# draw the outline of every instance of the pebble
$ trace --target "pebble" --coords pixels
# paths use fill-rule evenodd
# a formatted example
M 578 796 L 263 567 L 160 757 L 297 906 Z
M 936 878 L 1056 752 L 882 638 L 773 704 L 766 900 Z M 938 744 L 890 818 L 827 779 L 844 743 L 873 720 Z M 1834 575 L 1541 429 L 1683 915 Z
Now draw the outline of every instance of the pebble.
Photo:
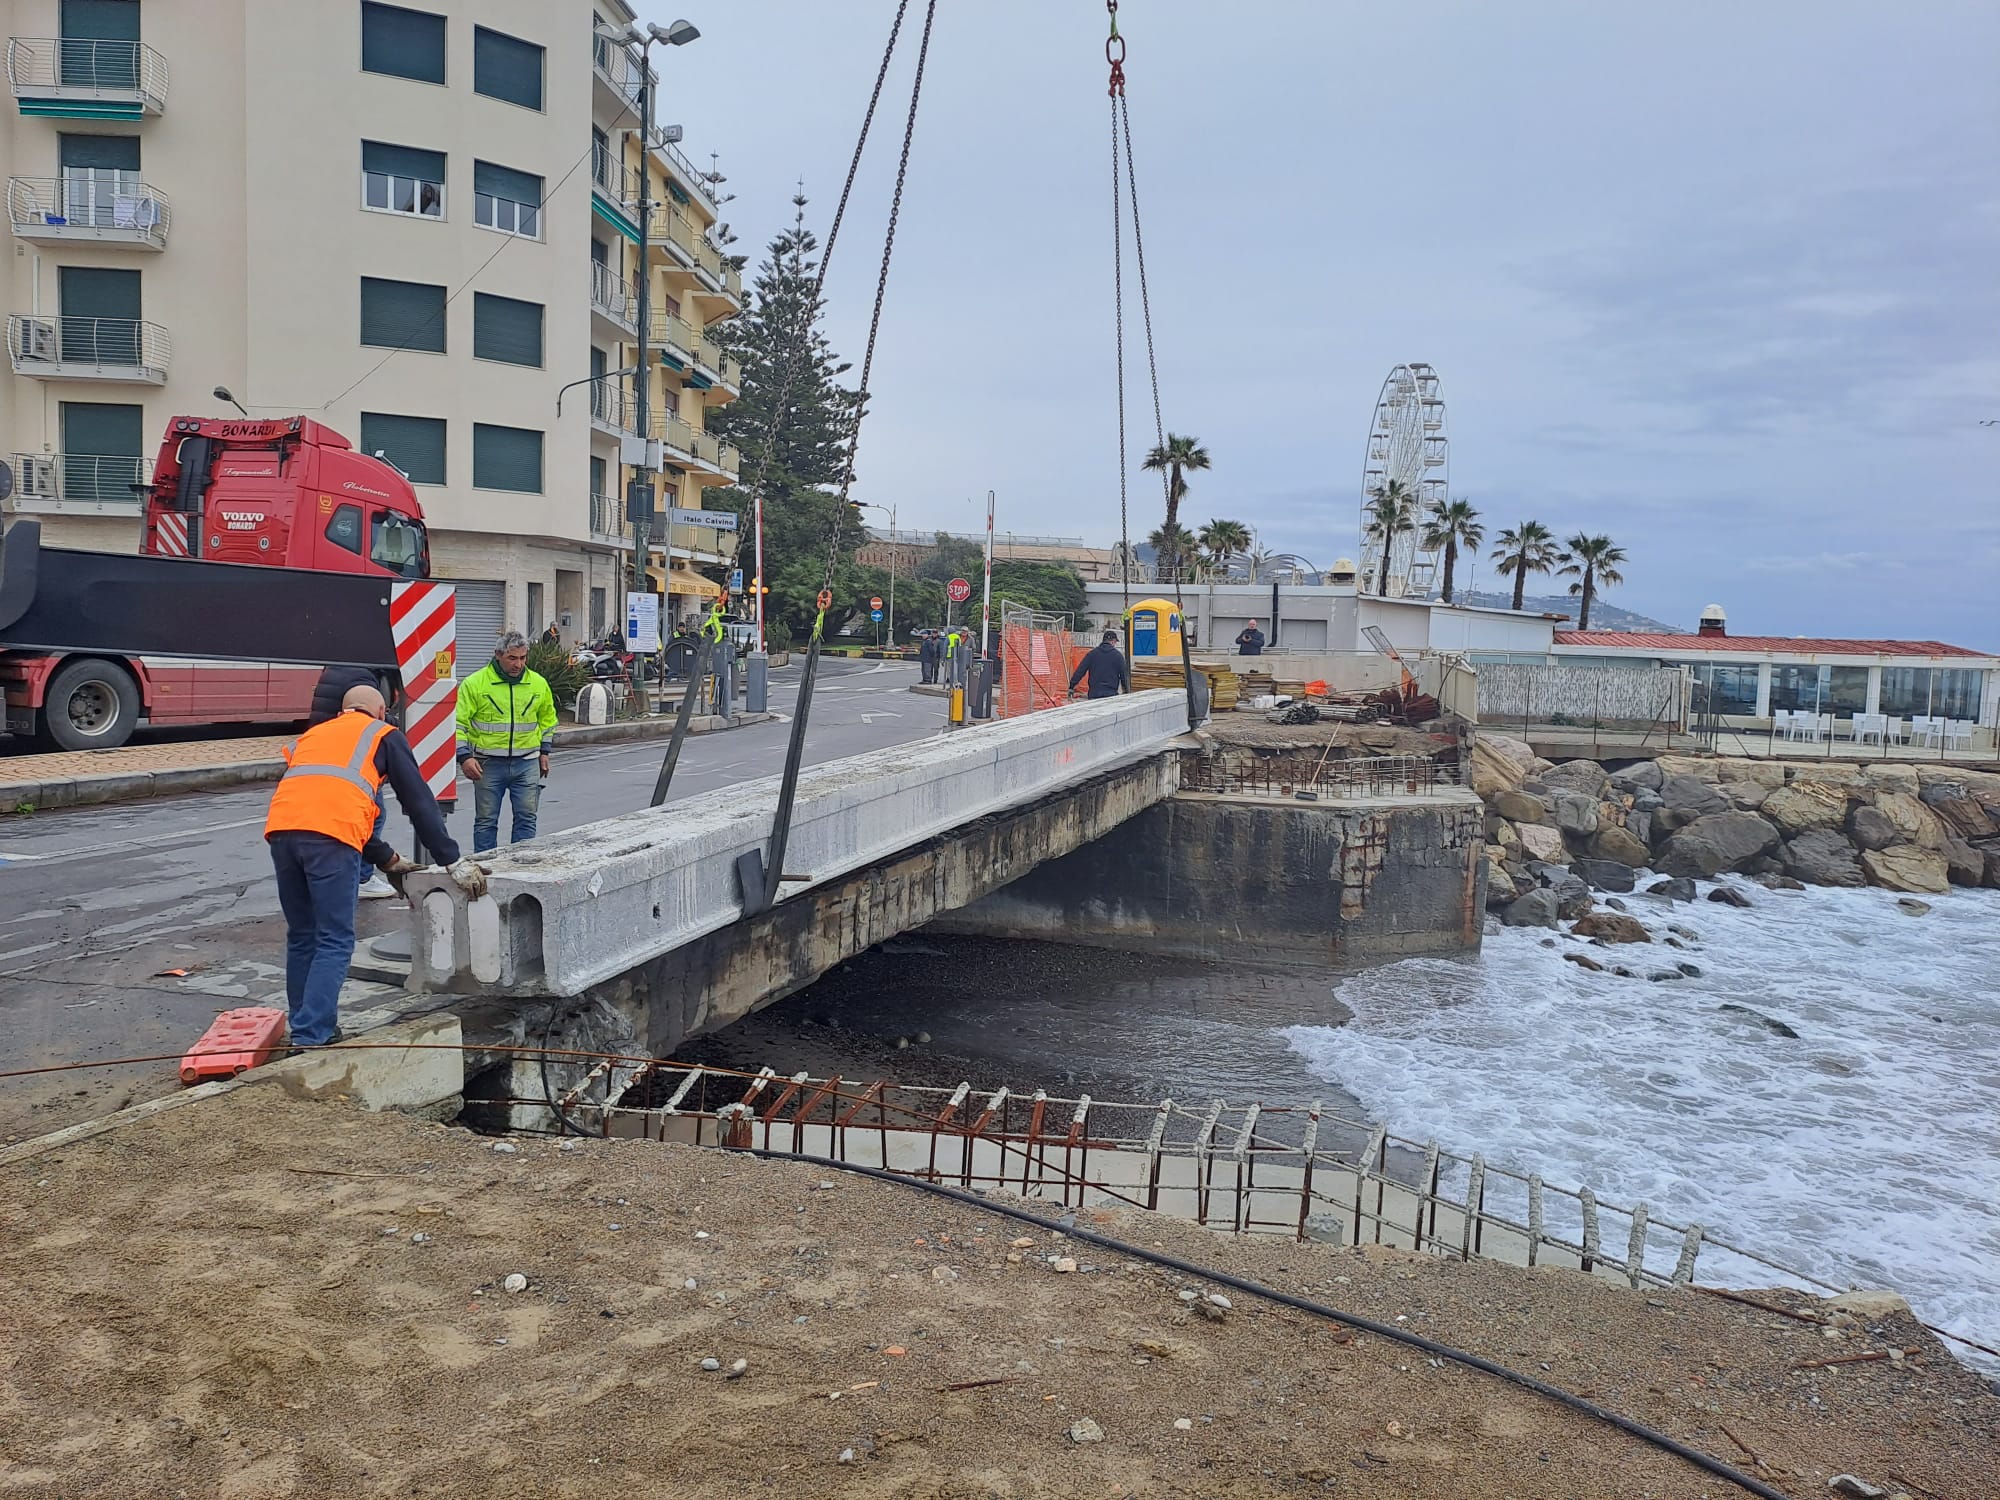
M 414 1245 L 420 1245 L 432 1242 L 432 1236 L 422 1232 L 412 1233 L 410 1242 Z
M 697 1289 L 697 1282 L 695 1278 L 690 1277 L 685 1279 L 682 1285 L 685 1290 L 693 1291 Z
M 1059 1257 L 1053 1263 L 1053 1269 L 1058 1273 L 1068 1274 L 1077 1271 L 1077 1262 L 1071 1257 Z
M 496 1141 L 491 1148 L 494 1152 L 501 1154 L 515 1154 L 518 1148 L 512 1143 L 507 1141 Z
M 1183 1417 L 1175 1420 L 1173 1424 L 1176 1430 L 1183 1431 L 1191 1431 L 1194 1424 L 1191 1419 Z
M 1184 1302 L 1194 1302 L 1199 1300 L 1200 1295 L 1197 1291 L 1190 1289 L 1184 1289 L 1177 1294 L 1179 1299 Z
M 518 1293 L 526 1290 L 528 1286 L 528 1278 L 522 1273 L 512 1273 L 505 1278 L 502 1284 L 503 1290 L 508 1293 Z
M 1031 1248 L 1035 1242 L 1031 1238 L 1025 1237 L 1014 1238 L 1010 1243 L 1010 1247 L 1014 1249 L 1024 1249 Z
M 559 1144 L 558 1149 L 564 1152 L 575 1152 L 581 1149 L 581 1143 L 573 1138 L 564 1138 Z
M 379 1233 L 385 1237 L 393 1237 L 400 1236 L 401 1231 L 399 1227 L 385 1227 Z
M 932 1279 L 941 1283 L 956 1281 L 959 1277 L 958 1271 L 952 1267 L 945 1265 L 940 1265 L 933 1268 L 931 1272 Z
M 715 1372 L 721 1369 L 720 1360 L 711 1356 L 700 1360 L 700 1368 L 706 1372 Z
M 1834 1493 L 1849 1497 L 1853 1500 L 1882 1500 L 1889 1493 L 1884 1489 L 1869 1483 L 1852 1474 L 1842 1473 L 1829 1478 L 1827 1488 Z
M 822 1181 L 816 1184 L 817 1191 L 832 1191 L 835 1187 L 834 1181 Z
M 1080 1444 L 1100 1442 L 1105 1439 L 1105 1434 L 1100 1425 L 1088 1417 L 1079 1420 L 1070 1427 L 1068 1435 L 1072 1442 Z
M 622 1223 L 614 1223 L 609 1223 L 607 1227 L 609 1231 L 614 1232 L 622 1231 L 626 1226 Z
M 856 1459 L 855 1451 L 852 1447 L 841 1450 L 837 1461 L 842 1464 L 852 1464 Z
M 1208 1303 L 1226 1310 L 1232 1308 L 1233 1304 L 1227 1296 L 1219 1293 L 1209 1293 L 1206 1299 Z
M 749 1366 L 747 1358 L 739 1358 L 732 1362 L 726 1378 L 734 1380 L 740 1378 L 746 1374 Z
M 694 1234 L 694 1240 L 701 1241 L 711 1238 L 710 1233 L 704 1230 L 697 1230 Z
M 932 1039 L 931 1034 L 926 1031 L 919 1031 L 915 1036 L 915 1041 L 920 1045 L 929 1044 Z
M 1010 1264 L 1018 1264 L 1022 1262 L 1023 1256 L 1021 1252 L 1017 1251 L 1009 1251 L 1005 1258 L 1006 1262 Z

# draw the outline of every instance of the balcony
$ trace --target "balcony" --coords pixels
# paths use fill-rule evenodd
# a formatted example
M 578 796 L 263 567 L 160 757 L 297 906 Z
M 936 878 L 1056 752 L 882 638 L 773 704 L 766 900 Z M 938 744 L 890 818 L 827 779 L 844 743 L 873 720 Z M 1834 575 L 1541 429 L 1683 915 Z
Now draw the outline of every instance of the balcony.
M 16 238 L 42 243 L 79 242 L 110 248 L 128 248 L 156 252 L 164 250 L 171 223 L 171 207 L 165 195 L 141 181 L 135 173 L 105 169 L 72 169 L 59 178 L 14 177 L 9 180 L 8 196 L 11 225 Z
M 641 82 L 639 65 L 623 45 L 605 36 L 593 33 L 593 110 L 603 123 L 636 125 Z M 657 87 L 658 75 L 654 72 L 652 80 Z
M 600 382 L 589 387 L 591 398 L 590 412 L 592 429 L 617 438 L 636 437 L 638 432 L 635 398 L 631 392 L 614 386 L 607 382 Z
M 712 187 L 703 176 L 674 144 L 665 140 L 662 132 L 656 127 L 649 134 L 649 144 L 653 153 L 669 176 L 685 191 L 700 202 L 713 217 L 719 213 L 719 206 L 714 197 Z
M 630 525 L 624 518 L 622 500 L 617 496 L 592 493 L 589 497 L 589 527 L 592 540 L 605 545 L 624 546 L 631 543 Z
M 594 214 L 627 240 L 636 243 L 639 238 L 638 209 L 639 187 L 638 174 L 624 164 L 618 147 L 594 141 L 592 152 L 592 206 Z
M 693 427 L 677 415 L 661 413 L 652 416 L 650 435 L 663 443 L 663 460 L 695 475 L 698 484 L 704 488 L 735 484 L 740 470 L 738 452 L 735 447 Z
M 59 511 L 66 513 L 135 514 L 142 508 L 144 490 L 151 482 L 151 461 L 142 457 L 59 454 L 16 454 L 11 456 L 17 485 L 14 503 L 16 512 Z
M 692 385 L 705 393 L 705 398 L 714 404 L 741 394 L 741 361 L 725 354 L 718 344 L 685 320 L 660 311 L 653 319 L 652 339 L 669 356 L 683 366 Z M 706 397 L 711 389 L 717 393 L 714 397 Z
M 9 351 L 15 373 L 36 378 L 63 380 L 68 379 L 164 385 L 171 361 L 171 338 L 161 325 L 137 319 L 65 315 L 43 317 L 10 313 L 7 327 Z
M 14 37 L 8 40 L 7 70 L 19 112 L 25 116 L 71 119 L 132 120 L 163 114 L 168 90 L 168 67 L 156 49 L 136 41 Z
M 590 298 L 593 317 L 613 340 L 634 340 L 637 334 L 637 300 L 635 290 L 606 264 L 593 262 L 590 269 Z
M 693 277 L 695 285 L 709 285 L 719 290 L 724 284 L 725 274 L 720 253 L 707 239 L 702 227 L 671 203 L 653 205 L 649 230 L 655 253 L 660 256 L 669 275 L 682 271 Z

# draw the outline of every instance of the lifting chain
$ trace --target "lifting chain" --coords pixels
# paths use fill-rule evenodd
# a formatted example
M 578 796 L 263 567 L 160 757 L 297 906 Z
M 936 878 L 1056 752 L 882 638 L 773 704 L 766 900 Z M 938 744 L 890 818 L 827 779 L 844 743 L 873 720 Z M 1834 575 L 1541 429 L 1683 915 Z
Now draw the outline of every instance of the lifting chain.
M 1123 97 L 1125 89 L 1123 66 L 1126 54 L 1125 42 L 1118 28 L 1118 0 L 1106 0 L 1109 17 L 1109 33 L 1105 46 L 1105 57 L 1110 69 L 1108 93 L 1115 98 Z

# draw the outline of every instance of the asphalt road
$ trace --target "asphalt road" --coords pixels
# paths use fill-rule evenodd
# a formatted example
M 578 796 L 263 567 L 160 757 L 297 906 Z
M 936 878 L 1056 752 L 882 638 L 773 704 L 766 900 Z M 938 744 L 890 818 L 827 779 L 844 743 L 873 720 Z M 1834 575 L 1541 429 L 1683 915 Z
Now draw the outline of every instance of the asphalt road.
M 0 820 L 0 1071 L 184 1050 L 223 1008 L 282 1000 L 283 926 L 260 830 L 271 789 L 262 786 L 122 805 L 54 811 Z M 942 701 L 906 691 L 918 675 L 913 664 L 828 661 L 821 664 L 807 743 L 808 765 L 942 733 Z M 660 739 L 559 751 L 540 806 L 540 829 L 551 833 L 645 806 L 667 742 Z M 0 1080 L 0 1141 L 52 1129 L 173 1087 L 173 1068 L 164 1063 Z M 773 722 L 688 740 L 668 805 L 725 794 L 730 786 L 781 770 L 798 678 L 794 667 L 772 674 Z M 405 909 L 395 901 L 362 904 L 362 935 L 386 932 Z M 470 849 L 471 800 L 467 792 L 450 820 L 454 834 Z M 407 844 L 410 827 L 391 806 L 390 835 Z M 370 987 L 352 981 L 349 999 L 366 1000 Z

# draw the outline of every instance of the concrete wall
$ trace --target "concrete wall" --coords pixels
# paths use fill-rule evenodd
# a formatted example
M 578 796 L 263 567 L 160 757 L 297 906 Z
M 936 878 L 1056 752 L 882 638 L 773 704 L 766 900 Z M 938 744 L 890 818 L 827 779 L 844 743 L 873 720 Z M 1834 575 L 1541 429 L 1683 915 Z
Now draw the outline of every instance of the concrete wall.
M 1160 952 L 1228 962 L 1313 962 L 1472 950 L 1480 943 L 1484 898 L 1480 803 L 1469 791 L 1434 796 L 1309 804 L 1183 792 L 1076 852 L 1043 864 L 1030 875 L 934 923 L 938 930 Z

